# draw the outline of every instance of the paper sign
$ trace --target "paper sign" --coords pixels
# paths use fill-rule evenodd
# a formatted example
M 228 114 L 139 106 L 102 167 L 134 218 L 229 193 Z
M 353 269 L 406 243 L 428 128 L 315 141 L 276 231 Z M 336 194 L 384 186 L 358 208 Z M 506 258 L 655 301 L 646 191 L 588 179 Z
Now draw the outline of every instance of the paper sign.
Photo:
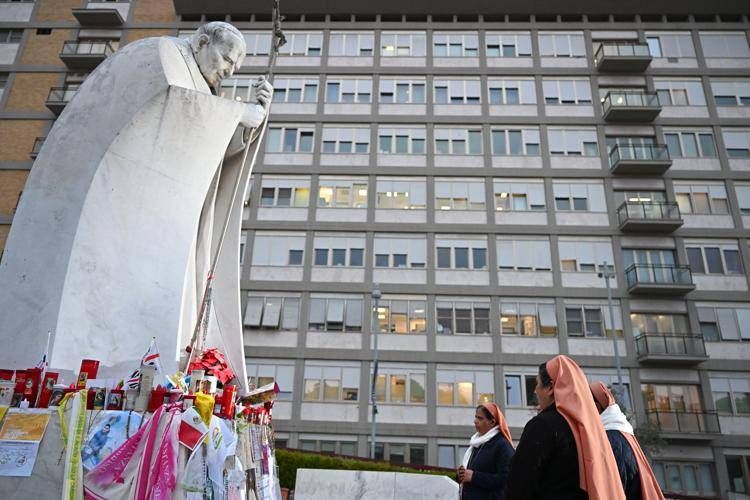
M 31 441 L 40 442 L 43 436 L 50 417 L 49 410 L 24 410 L 13 408 L 8 411 L 4 422 L 0 431 L 0 440 L 27 441 Z
M 39 446 L 39 442 L 29 441 L 0 441 L 0 476 L 28 477 L 31 476 L 38 452 Z

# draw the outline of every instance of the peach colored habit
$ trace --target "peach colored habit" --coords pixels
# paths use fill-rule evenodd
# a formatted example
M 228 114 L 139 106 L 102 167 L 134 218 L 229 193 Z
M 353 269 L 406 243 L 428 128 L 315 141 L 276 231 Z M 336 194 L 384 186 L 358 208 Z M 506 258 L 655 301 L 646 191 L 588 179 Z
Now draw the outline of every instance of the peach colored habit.
M 636 459 L 640 476 L 641 490 L 641 494 L 642 500 L 664 500 L 664 496 L 651 468 L 648 460 L 634 435 L 629 433 L 620 431 L 628 442 Z M 614 397 L 610 391 L 600 380 L 590 385 L 591 391 L 594 397 L 604 409 L 616 403 Z
M 569 424 L 575 440 L 578 455 L 580 488 L 587 492 L 589 500 L 626 500 L 622 487 L 616 462 L 593 400 L 587 380 L 580 367 L 573 360 L 561 354 L 547 362 L 546 367 L 554 385 L 554 396 L 556 408 Z
M 482 406 L 488 410 L 493 416 L 501 434 L 505 437 L 508 442 L 513 446 L 513 443 L 510 431 L 506 420 L 503 413 L 495 403 L 484 403 Z

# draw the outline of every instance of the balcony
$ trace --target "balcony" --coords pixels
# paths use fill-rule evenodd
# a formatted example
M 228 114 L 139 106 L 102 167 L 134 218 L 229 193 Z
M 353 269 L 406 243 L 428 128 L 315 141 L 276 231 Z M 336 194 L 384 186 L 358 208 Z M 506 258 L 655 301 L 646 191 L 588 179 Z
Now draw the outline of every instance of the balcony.
M 625 232 L 670 233 L 679 228 L 683 223 L 677 202 L 630 202 L 626 201 L 620 205 L 617 211 L 618 222 L 620 231 Z
M 635 337 L 635 344 L 638 360 L 643 363 L 657 362 L 662 363 L 693 365 L 704 361 L 708 358 L 703 337 L 699 335 L 658 333 L 645 333 Z
M 711 435 L 720 433 L 720 426 L 717 412 L 703 411 L 694 411 L 654 410 L 647 410 L 646 414 L 650 422 L 656 425 L 662 434 L 672 434 L 675 436 L 664 436 L 666 437 L 694 439 L 698 438 L 713 439 Z
M 696 288 L 692 280 L 690 266 L 642 264 L 633 264 L 625 270 L 625 278 L 629 293 L 634 294 L 667 295 L 685 295 Z
M 37 137 L 35 140 L 30 153 L 30 158 L 35 160 L 41 150 L 43 145 L 46 138 L 47 137 Z
M 659 102 L 657 94 L 643 91 L 614 91 L 606 94 L 602 100 L 603 116 L 606 121 L 615 122 L 651 122 L 658 116 L 661 111 L 661 106 Z
M 71 99 L 77 90 L 78 85 L 73 86 L 57 87 L 52 88 L 45 103 L 48 109 L 57 115 L 59 115 Z
M 111 27 L 115 27 L 122 26 L 124 22 L 123 18 L 118 10 L 113 8 L 73 8 L 72 14 L 82 26 Z
M 595 63 L 598 71 L 603 72 L 630 72 L 635 73 L 644 72 L 650 64 L 652 58 L 647 44 L 643 44 L 634 42 L 602 42 L 595 54 Z
M 68 68 L 78 70 L 91 70 L 106 59 L 110 55 L 115 51 L 109 41 L 103 40 L 98 40 L 94 41 L 68 41 L 64 42 L 62 51 L 59 58 L 65 63 Z
M 654 144 L 618 144 L 613 147 L 609 153 L 610 170 L 612 174 L 621 175 L 662 175 L 670 168 L 672 162 L 666 145 Z

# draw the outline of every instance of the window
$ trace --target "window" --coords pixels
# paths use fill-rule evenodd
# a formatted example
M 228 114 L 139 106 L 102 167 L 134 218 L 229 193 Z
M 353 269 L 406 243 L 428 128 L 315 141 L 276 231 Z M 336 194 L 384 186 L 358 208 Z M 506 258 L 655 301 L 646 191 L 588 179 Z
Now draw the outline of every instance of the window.
M 607 304 L 579 304 L 565 303 L 565 309 L 567 332 L 569 336 L 582 336 L 596 338 L 600 338 L 605 336 L 612 337 L 613 331 L 609 317 L 609 310 Z M 613 305 L 615 320 L 614 331 L 617 337 L 622 337 L 623 333 L 622 328 L 622 315 L 619 305 Z
M 494 105 L 511 105 L 536 104 L 536 98 L 535 83 L 533 79 L 504 80 L 492 79 L 488 79 L 488 92 L 489 104 Z
M 504 375 L 505 385 L 506 407 L 536 407 L 538 403 L 535 392 L 536 380 L 536 373 L 532 374 L 508 374 Z
M 425 136 L 426 132 L 424 127 L 411 127 L 407 128 L 399 127 L 380 126 L 378 133 L 378 154 L 417 154 L 421 155 L 425 154 Z
M 628 371 L 626 369 L 622 379 L 622 397 L 616 393 L 616 389 L 619 382 L 617 374 L 613 370 L 595 371 L 586 367 L 584 373 L 589 383 L 593 383 L 597 381 L 603 382 L 610 390 L 623 411 L 627 412 L 628 409 L 634 409 L 631 400 L 631 395 Z
M 583 237 L 574 239 L 567 237 L 561 237 L 559 240 L 560 263 L 562 272 L 597 272 L 602 271 L 604 261 L 608 262 L 608 267 L 612 270 L 614 261 L 610 239 L 605 240 Z
M 485 186 L 483 181 L 475 181 L 468 179 L 445 179 L 435 178 L 435 208 L 438 210 L 485 210 Z
M 438 32 L 433 33 L 433 57 L 478 57 L 478 33 Z
M 519 155 L 530 156 L 540 156 L 539 139 L 539 132 L 538 128 L 519 129 L 497 129 L 493 127 L 491 132 L 492 144 L 492 154 L 495 156 L 515 156 Z
M 511 270 L 516 271 L 547 271 L 551 270 L 550 246 L 548 237 L 502 236 L 497 238 L 497 253 L 498 269 L 507 271 Z
M 339 178 L 321 176 L 319 180 L 319 189 L 317 206 L 323 208 L 367 208 L 367 191 L 368 189 L 366 177 Z
M 750 106 L 750 80 L 724 80 L 712 79 L 711 82 L 712 93 L 717 106 Z
M 736 243 L 702 243 L 685 241 L 685 243 L 688 259 L 692 273 L 697 274 L 743 274 L 741 259 L 738 247 Z
M 285 31 L 287 43 L 281 46 L 279 50 L 279 55 L 294 56 L 300 56 L 317 57 L 321 55 L 322 49 L 322 32 L 313 32 Z
M 277 233 L 269 232 L 265 233 L 257 232 L 254 241 L 252 260 L 252 266 L 300 266 L 304 263 L 302 261 L 305 242 L 305 237 L 304 233 Z
M 738 493 L 746 493 L 750 492 L 750 457 L 746 456 L 725 456 L 730 486 L 730 491 Z
M 721 183 L 698 184 L 675 182 L 674 185 L 676 200 L 682 214 L 693 214 L 716 215 L 728 214 L 729 210 L 725 186 Z
M 451 128 L 446 128 L 440 127 L 435 129 L 435 154 L 442 155 L 482 155 L 482 133 L 481 129 Z
M 373 56 L 374 44 L 374 32 L 331 32 L 330 39 L 329 56 L 335 56 L 358 57 L 369 57 Z
M 326 103 L 343 103 L 347 104 L 358 103 L 370 103 L 372 99 L 372 82 L 371 78 L 345 78 L 329 77 L 326 84 Z
M 0 29 L 0 44 L 13 43 L 19 43 L 23 35 L 23 29 Z
M 586 56 L 583 33 L 579 32 L 539 32 L 539 38 L 540 52 L 542 57 L 560 57 L 581 58 Z
M 480 104 L 480 80 L 478 79 L 458 79 L 444 80 L 436 79 L 434 82 L 434 100 L 435 104 L 472 104 L 476 105 Z
M 362 328 L 362 298 L 333 297 L 313 296 L 310 301 L 308 328 L 311 331 L 342 332 L 361 332 Z
M 688 321 L 687 316 L 683 314 L 649 313 L 630 313 L 630 320 L 632 331 L 634 336 L 651 333 L 660 334 L 687 334 L 690 330 L 688 326 Z
M 488 402 L 494 401 L 494 388 L 492 371 L 477 371 L 470 368 L 465 370 L 461 369 L 448 369 L 438 366 L 437 373 L 438 406 L 475 406 Z
M 596 129 L 555 129 L 551 128 L 548 130 L 550 153 L 554 155 L 583 156 L 599 156 L 597 141 Z
M 699 35 L 705 58 L 750 58 L 750 48 L 746 34 L 742 32 L 700 32 Z
M 375 267 L 406 268 L 406 267 L 417 268 L 424 268 L 426 264 L 426 237 L 376 234 L 374 240 Z
M 341 366 L 310 362 L 306 362 L 304 372 L 304 401 L 349 401 L 356 402 L 358 398 L 360 369 L 358 364 L 348 364 Z
M 487 32 L 485 36 L 486 44 L 486 54 L 488 58 L 494 58 L 501 57 L 505 58 L 512 57 L 531 57 L 531 37 L 529 32 Z
M 557 320 L 554 303 L 502 298 L 500 302 L 500 317 L 501 333 L 506 335 L 539 336 L 556 336 L 558 331 Z
M 339 455 L 351 456 L 353 457 L 357 455 L 356 451 L 357 447 L 356 441 L 336 440 L 328 440 L 308 439 L 303 435 L 301 435 L 298 443 L 298 448 L 302 450 L 325 453 L 337 453 L 337 449 Z M 275 448 L 279 448 L 278 444 Z
M 383 31 L 381 35 L 381 57 L 424 57 L 426 54 L 426 36 L 425 32 L 409 32 Z
M 437 322 L 437 326 L 436 330 L 438 335 L 471 334 L 486 334 L 490 333 L 489 313 L 490 309 L 490 305 L 489 300 L 483 301 L 479 299 L 472 301 L 468 299 L 462 300 L 451 300 L 438 297 L 436 300 Z
M 264 32 L 243 32 L 243 36 L 245 40 L 247 53 L 248 56 L 266 56 L 270 54 L 271 46 L 271 37 L 270 33 Z
M 724 128 L 722 132 L 727 153 L 730 158 L 750 158 L 750 131 L 746 130 L 731 130 Z
M 696 58 L 695 53 L 690 32 L 672 32 L 664 33 L 646 32 L 647 40 L 651 56 L 655 58 Z
M 268 131 L 268 136 L 266 144 L 266 152 L 271 153 L 311 153 L 313 150 L 313 143 L 314 133 L 313 128 L 293 127 L 275 127 L 271 126 Z
M 424 210 L 426 207 L 426 183 L 423 177 L 416 179 L 393 177 L 378 177 L 376 186 L 377 194 L 377 209 L 390 209 L 411 210 L 415 209 Z
M 713 477 L 713 469 L 710 463 L 679 463 L 653 462 L 653 468 L 654 474 L 663 490 L 676 493 L 713 495 L 716 489 Z
M 494 186 L 495 208 L 498 211 L 544 211 L 546 208 L 545 200 L 544 185 L 542 181 L 531 181 L 521 182 L 515 179 L 494 179 Z
M 262 183 L 260 207 L 269 207 L 283 208 L 291 207 L 298 208 L 307 207 L 309 203 L 309 199 L 310 181 L 309 177 L 296 178 L 284 176 L 277 177 L 264 175 Z
M 750 306 L 744 307 L 732 307 L 728 304 L 720 307 L 703 305 L 698 304 L 698 318 L 702 334 L 705 340 L 714 342 L 723 341 L 750 341 Z
M 390 404 L 425 404 L 425 380 L 426 374 L 424 368 L 406 365 L 393 365 L 386 363 L 382 363 L 379 367 L 375 390 L 376 400 L 382 402 Z
M 323 134 L 322 153 L 327 154 L 339 153 L 346 154 L 369 154 L 370 129 L 362 127 L 343 127 L 323 126 Z
M 441 467 L 455 469 L 457 464 L 461 464 L 467 447 L 466 445 L 444 444 L 438 444 L 438 466 Z
M 383 333 L 406 334 L 422 334 L 426 333 L 426 301 L 424 297 L 418 299 L 406 298 L 394 298 L 382 298 L 378 304 L 377 319 L 378 317 L 378 332 Z
M 485 237 L 453 237 L 436 235 L 437 269 L 486 269 L 487 265 L 486 252 L 487 243 Z
M 274 87 L 273 102 L 284 103 L 313 103 L 317 102 L 318 83 L 317 79 L 301 78 L 286 77 L 284 78 L 274 78 Z M 226 85 L 222 81 L 222 88 Z
M 677 80 L 655 79 L 655 89 L 658 95 L 659 103 L 663 106 L 706 106 L 705 97 L 701 81 L 699 79 L 691 80 Z
M 546 104 L 564 104 L 568 105 L 581 104 L 592 104 L 590 81 L 587 79 L 557 79 L 543 78 L 543 89 Z
M 294 381 L 294 360 L 274 360 L 272 364 L 269 360 L 259 359 L 247 359 L 247 368 L 248 382 L 251 389 L 264 386 L 274 382 L 279 386 L 278 400 L 292 400 Z
M 703 410 L 701 402 L 699 389 L 697 385 L 675 385 L 649 384 L 641 384 L 641 390 L 644 402 L 648 412 L 658 411 L 665 412 L 699 412 Z
M 750 415 L 750 379 L 746 378 L 737 378 L 717 377 L 711 376 L 710 380 L 712 393 L 715 407 L 720 414 L 725 414 L 741 416 Z
M 601 182 L 597 181 L 590 183 L 569 183 L 553 181 L 553 192 L 555 199 L 555 208 L 557 212 L 577 211 L 588 212 L 606 212 L 606 205 L 604 195 L 604 188 Z
M 735 183 L 735 191 L 737 198 L 740 211 L 743 215 L 750 215 L 750 185 L 746 184 L 741 184 Z
M 426 103 L 425 92 L 426 83 L 424 78 L 398 78 L 381 77 L 379 86 L 380 103 L 387 104 L 397 103 L 400 104 L 422 104 Z
M 313 265 L 318 266 L 337 266 L 360 267 L 364 266 L 364 255 L 365 239 L 364 235 L 349 233 L 321 234 L 317 233 L 314 239 L 314 258 Z
M 274 330 L 295 330 L 298 328 L 299 308 L 299 296 L 258 295 L 253 293 L 248 296 L 247 303 L 245 309 L 243 324 L 251 329 Z
M 704 131 L 687 131 L 665 130 L 664 135 L 670 158 L 696 158 L 700 157 L 713 158 L 717 157 L 716 149 L 713 134 L 707 129 Z

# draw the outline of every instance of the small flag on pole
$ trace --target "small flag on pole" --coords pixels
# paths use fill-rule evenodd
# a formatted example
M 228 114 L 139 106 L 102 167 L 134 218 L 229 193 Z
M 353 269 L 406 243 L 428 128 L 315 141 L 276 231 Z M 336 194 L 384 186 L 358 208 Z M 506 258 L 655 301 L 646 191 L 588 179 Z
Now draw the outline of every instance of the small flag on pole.
M 134 371 L 128 379 L 125 384 L 128 389 L 137 389 L 139 386 L 140 375 L 140 371 L 139 369 Z
M 154 337 L 148 349 L 141 362 L 141 366 L 152 366 L 156 368 L 157 373 L 161 373 L 160 356 L 156 342 L 156 338 Z

